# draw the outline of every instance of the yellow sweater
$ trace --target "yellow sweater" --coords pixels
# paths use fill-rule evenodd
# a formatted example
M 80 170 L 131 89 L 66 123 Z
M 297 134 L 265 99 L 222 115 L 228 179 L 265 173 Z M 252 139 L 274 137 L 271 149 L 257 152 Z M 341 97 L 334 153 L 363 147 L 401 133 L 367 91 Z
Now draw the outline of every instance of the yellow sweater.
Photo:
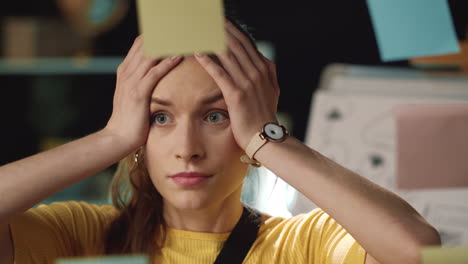
M 118 211 L 111 205 L 97 205 L 75 201 L 54 203 L 50 205 L 42 205 L 37 208 L 31 209 L 13 219 L 10 223 L 15 252 L 15 264 L 32 263 L 54 263 L 56 258 L 75 256 L 87 256 L 102 255 L 104 247 L 103 243 L 104 231 L 114 217 L 118 215 Z M 273 216 L 262 224 L 257 238 L 244 261 L 245 264 L 268 263 L 331 263 L 364 264 L 366 251 L 344 229 L 322 210 L 317 209 L 305 214 L 298 215 L 288 219 Z M 179 230 L 168 228 L 166 243 L 162 250 L 162 255 L 155 259 L 155 263 L 213 263 L 229 233 L 202 233 Z

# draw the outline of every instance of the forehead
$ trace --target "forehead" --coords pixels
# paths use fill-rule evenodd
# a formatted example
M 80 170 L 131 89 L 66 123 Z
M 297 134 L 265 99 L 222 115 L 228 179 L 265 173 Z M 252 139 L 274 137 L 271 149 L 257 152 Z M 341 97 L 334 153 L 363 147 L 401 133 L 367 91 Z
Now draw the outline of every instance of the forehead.
M 165 100 L 170 100 L 175 102 L 179 100 L 188 99 L 193 101 L 221 91 L 213 79 L 197 61 L 193 56 L 185 57 L 183 61 L 163 77 L 154 89 L 152 97 L 156 97 Z

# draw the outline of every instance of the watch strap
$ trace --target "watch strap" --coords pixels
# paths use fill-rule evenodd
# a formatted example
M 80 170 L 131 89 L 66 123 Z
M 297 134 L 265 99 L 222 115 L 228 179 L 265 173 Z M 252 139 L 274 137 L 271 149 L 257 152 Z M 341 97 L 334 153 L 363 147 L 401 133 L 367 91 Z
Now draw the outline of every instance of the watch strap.
M 250 159 L 246 154 L 240 157 L 240 160 L 242 163 L 251 165 L 255 167 L 262 167 L 263 165 L 254 159 Z
M 262 134 L 259 132 L 257 132 L 252 138 L 249 143 L 246 149 L 246 153 L 249 158 L 254 160 L 254 156 L 255 154 L 267 141 L 266 139 L 262 139 L 260 135 Z

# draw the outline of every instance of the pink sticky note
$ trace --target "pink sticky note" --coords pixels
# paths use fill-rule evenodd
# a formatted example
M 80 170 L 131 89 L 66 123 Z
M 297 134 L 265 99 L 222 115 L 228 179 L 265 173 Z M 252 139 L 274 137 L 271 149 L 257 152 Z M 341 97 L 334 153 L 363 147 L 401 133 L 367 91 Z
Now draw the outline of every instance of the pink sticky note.
M 397 133 L 397 174 L 396 179 L 398 188 L 404 189 L 440 188 L 455 187 L 468 187 L 468 104 L 435 104 L 433 105 L 414 105 L 402 106 L 395 109 Z

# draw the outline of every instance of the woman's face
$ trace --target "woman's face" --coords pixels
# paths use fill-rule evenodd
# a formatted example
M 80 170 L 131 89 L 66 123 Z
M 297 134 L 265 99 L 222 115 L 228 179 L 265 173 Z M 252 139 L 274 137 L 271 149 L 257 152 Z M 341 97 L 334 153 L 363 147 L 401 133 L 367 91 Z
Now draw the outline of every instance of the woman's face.
M 145 161 L 151 180 L 163 197 L 164 203 L 179 209 L 200 209 L 215 205 L 219 205 L 234 193 L 239 194 L 248 166 L 240 162 L 240 156 L 245 153 L 237 144 L 233 136 L 228 115 L 227 107 L 218 86 L 211 77 L 193 57 L 185 57 L 184 61 L 165 76 L 157 85 L 152 95 L 151 114 L 151 126 L 145 150 Z M 195 179 L 174 178 L 170 176 L 183 172 L 199 172 L 210 176 L 199 182 Z M 209 102 L 203 102 L 210 98 L 218 98 Z

